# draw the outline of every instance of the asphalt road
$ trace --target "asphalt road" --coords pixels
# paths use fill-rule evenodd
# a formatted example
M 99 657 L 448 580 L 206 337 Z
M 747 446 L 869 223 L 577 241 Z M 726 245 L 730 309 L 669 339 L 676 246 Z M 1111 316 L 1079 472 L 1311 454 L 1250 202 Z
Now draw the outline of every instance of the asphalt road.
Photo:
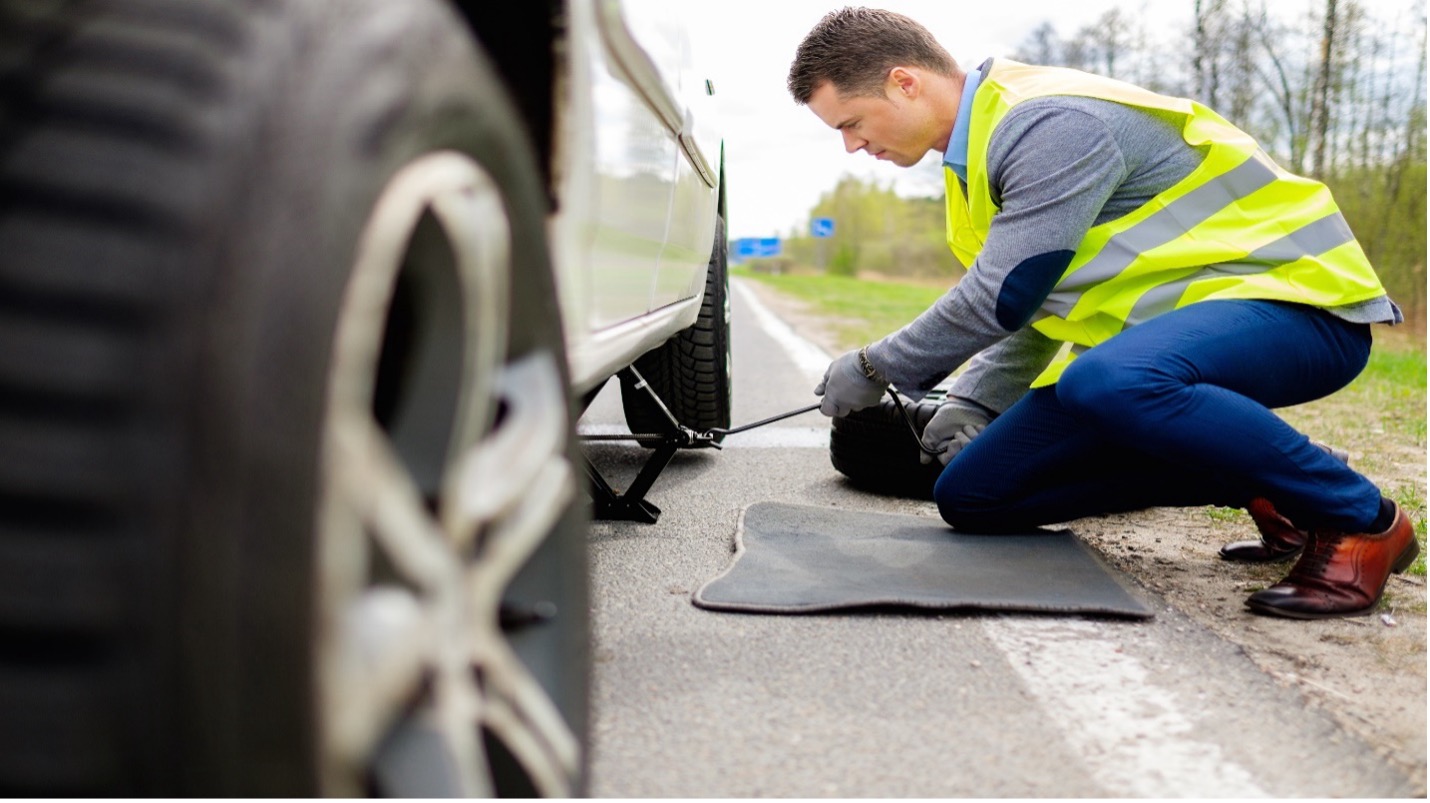
M 779 616 L 709 612 L 692 605 L 691 594 L 729 566 L 741 508 L 763 500 L 937 517 L 933 504 L 868 495 L 847 485 L 828 461 L 828 422 L 816 412 L 728 438 L 726 450 L 679 453 L 647 496 L 664 511 L 657 525 L 598 521 L 592 527 L 594 681 L 590 794 L 601 797 L 1391 797 L 1415 794 L 1404 779 L 1363 743 L 1259 671 L 1240 650 L 1198 626 L 1147 589 L 1137 588 L 1157 613 L 1149 622 L 1066 616 L 856 613 Z M 829 358 L 773 318 L 737 281 L 734 296 L 735 425 L 805 405 Z M 586 450 L 593 464 L 619 489 L 631 480 L 648 452 L 634 444 L 590 443 Z M 618 387 L 613 381 L 581 420 L 587 432 L 622 431 Z

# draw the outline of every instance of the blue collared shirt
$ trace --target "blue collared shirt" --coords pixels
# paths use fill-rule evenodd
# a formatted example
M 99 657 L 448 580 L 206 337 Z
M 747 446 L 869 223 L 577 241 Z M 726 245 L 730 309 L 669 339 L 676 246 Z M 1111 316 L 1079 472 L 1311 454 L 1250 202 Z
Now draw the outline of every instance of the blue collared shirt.
M 981 70 L 974 69 L 967 73 L 954 127 L 943 160 L 944 164 L 951 168 L 962 181 L 967 182 L 967 169 L 970 119 L 970 113 L 973 97 L 981 79 Z

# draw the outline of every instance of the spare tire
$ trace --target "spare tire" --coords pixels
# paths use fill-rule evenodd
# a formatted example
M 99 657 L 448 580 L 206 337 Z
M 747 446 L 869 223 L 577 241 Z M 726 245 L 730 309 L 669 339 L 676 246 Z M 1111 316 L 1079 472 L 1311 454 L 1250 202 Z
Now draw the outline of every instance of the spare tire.
M 886 395 L 879 404 L 832 420 L 830 454 L 833 467 L 861 489 L 880 494 L 926 500 L 932 500 L 934 484 L 944 468 L 940 462 L 921 463 L 918 442 L 892 399 Z M 919 402 L 899 397 L 920 436 L 946 395 L 947 387 L 939 387 Z

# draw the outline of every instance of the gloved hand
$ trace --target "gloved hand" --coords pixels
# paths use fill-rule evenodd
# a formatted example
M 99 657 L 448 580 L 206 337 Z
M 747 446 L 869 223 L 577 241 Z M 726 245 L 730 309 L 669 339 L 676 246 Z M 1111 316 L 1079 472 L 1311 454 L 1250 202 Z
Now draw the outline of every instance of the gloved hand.
M 925 428 L 921 440 L 924 447 L 931 451 L 944 450 L 936 456 L 940 463 L 946 465 L 982 431 L 996 417 L 996 413 L 974 402 L 958 397 L 948 397 L 935 413 Z M 920 459 L 923 464 L 931 463 L 933 458 L 921 450 Z
M 828 417 L 842 417 L 851 412 L 873 406 L 882 398 L 887 382 L 869 378 L 861 366 L 858 350 L 845 353 L 831 362 L 822 381 L 814 389 L 814 394 L 824 396 L 819 410 Z

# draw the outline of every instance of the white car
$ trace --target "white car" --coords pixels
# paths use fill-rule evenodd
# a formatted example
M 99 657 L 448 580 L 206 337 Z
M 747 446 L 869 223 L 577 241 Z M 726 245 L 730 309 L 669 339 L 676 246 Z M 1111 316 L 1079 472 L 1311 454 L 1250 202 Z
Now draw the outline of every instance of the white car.
M 498 4 L 466 0 L 0 0 L 0 559 L 0 789 L 21 796 L 579 795 L 584 793 L 588 656 L 586 529 L 592 507 L 573 421 L 606 381 L 633 363 L 681 425 L 702 431 L 729 425 L 729 355 L 722 142 L 710 116 L 711 77 L 694 69 L 679 4 L 648 0 L 566 0 Z M 625 403 L 634 432 L 670 424 L 650 395 L 635 387 Z

